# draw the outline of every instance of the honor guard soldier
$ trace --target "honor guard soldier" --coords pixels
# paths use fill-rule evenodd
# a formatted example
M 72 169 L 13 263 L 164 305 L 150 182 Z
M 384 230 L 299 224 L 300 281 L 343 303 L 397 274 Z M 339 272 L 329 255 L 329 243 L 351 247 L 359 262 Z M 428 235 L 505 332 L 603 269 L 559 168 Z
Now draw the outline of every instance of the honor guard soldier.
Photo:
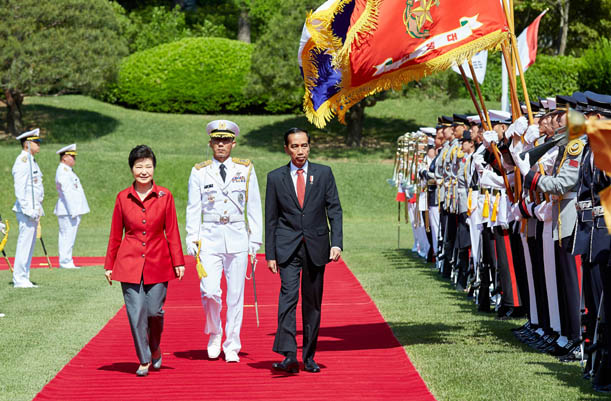
M 14 264 L 13 279 L 14 288 L 29 288 L 38 287 L 29 280 L 30 267 L 36 239 L 36 233 L 39 220 L 44 214 L 42 203 L 44 196 L 44 191 L 42 179 L 43 175 L 34 157 L 40 151 L 40 143 L 39 128 L 19 135 L 16 139 L 21 141 L 22 150 L 13 166 L 12 171 L 16 201 L 13 207 L 19 226 L 19 233 Z
M 82 216 L 90 211 L 84 191 L 79 179 L 73 170 L 76 160 L 77 153 L 76 148 L 76 144 L 72 144 L 58 150 L 56 153 L 60 155 L 60 162 L 56 171 L 55 181 L 58 194 L 58 200 L 53 213 L 58 217 L 59 232 L 58 236 L 59 262 L 60 268 L 75 269 L 80 267 L 75 266 L 72 257 L 72 252 L 78 229 Z
M 213 152 L 213 159 L 196 164 L 192 169 L 188 186 L 189 190 L 186 214 L 187 249 L 189 254 L 199 258 L 208 276 L 201 277 L 200 288 L 203 306 L 206 317 L 205 333 L 210 335 L 207 348 L 208 356 L 213 359 L 219 358 L 223 333 L 221 322 L 222 296 L 221 285 L 221 278 L 224 272 L 227 283 L 227 307 L 225 331 L 226 338 L 222 346 L 226 362 L 239 362 L 238 354 L 241 348 L 240 331 L 242 323 L 245 280 L 249 254 L 254 255 L 262 244 L 262 215 L 260 194 L 256 175 L 252 162 L 246 159 L 231 158 L 230 153 L 236 144 L 235 139 L 239 133 L 239 127 L 235 123 L 225 120 L 217 120 L 207 124 L 207 132 L 210 137 L 209 145 Z

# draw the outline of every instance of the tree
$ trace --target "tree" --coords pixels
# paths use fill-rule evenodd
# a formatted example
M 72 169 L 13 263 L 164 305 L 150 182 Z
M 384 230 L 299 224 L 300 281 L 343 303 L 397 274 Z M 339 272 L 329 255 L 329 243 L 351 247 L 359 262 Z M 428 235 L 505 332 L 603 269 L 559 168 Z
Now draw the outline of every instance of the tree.
M 16 135 L 24 130 L 22 119 L 22 104 L 25 95 L 79 92 L 93 92 L 103 87 L 114 76 L 120 58 L 128 52 L 125 43 L 121 37 L 120 26 L 112 4 L 106 0 L 58 0 L 41 2 L 36 0 L 5 0 L 0 3 L 0 15 L 4 16 L 0 27 L 0 84 L 3 99 L 7 106 L 6 124 L 8 133 Z
M 386 98 L 386 92 L 382 92 L 363 99 L 358 103 L 351 107 L 345 117 L 347 128 L 346 126 L 345 144 L 350 147 L 360 147 L 362 138 L 363 126 L 365 115 L 365 108 L 374 106 L 378 101 Z
M 259 39 L 255 44 L 252 61 L 252 75 L 248 90 L 253 95 L 265 98 L 267 111 L 276 113 L 285 112 L 295 112 L 300 111 L 304 93 L 304 85 L 297 61 L 297 55 L 302 28 L 308 11 L 316 8 L 319 4 L 320 0 L 286 0 L 278 5 L 276 13 L 272 15 Z

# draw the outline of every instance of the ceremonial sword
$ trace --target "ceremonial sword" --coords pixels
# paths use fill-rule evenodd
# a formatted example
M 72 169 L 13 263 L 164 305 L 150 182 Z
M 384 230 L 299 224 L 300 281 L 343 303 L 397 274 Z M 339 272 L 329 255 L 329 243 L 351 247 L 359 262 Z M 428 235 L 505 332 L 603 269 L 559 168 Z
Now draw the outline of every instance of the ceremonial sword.
M 252 272 L 251 274 L 253 283 L 254 295 L 254 303 L 255 307 L 256 319 L 257 327 L 259 327 L 259 322 L 258 303 L 257 298 L 256 283 L 255 274 L 257 262 L 257 259 L 255 254 L 251 254 L 251 260 Z

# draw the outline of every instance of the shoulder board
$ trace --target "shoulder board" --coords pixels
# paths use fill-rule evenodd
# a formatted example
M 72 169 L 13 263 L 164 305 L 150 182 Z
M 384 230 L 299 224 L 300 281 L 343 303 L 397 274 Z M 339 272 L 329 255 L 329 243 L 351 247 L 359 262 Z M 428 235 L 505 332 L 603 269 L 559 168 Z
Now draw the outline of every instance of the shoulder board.
M 566 149 L 567 153 L 572 156 L 576 156 L 580 154 L 581 154 L 585 145 L 584 141 L 583 141 L 579 138 L 578 138 L 569 142 Z
M 208 160 L 195 164 L 194 168 L 195 167 L 198 170 L 212 164 L 212 160 Z
M 240 164 L 245 166 L 249 166 L 251 163 L 252 162 L 248 159 L 246 159 L 232 158 L 232 161 L 237 164 Z
M 23 156 L 20 160 L 25 163 L 26 161 L 27 163 L 27 156 Z

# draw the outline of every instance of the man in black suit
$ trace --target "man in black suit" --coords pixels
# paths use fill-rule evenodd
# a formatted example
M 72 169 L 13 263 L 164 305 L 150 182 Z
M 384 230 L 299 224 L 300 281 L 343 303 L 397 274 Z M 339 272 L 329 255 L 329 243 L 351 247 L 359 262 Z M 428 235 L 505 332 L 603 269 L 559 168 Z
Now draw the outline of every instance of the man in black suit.
M 268 267 L 274 274 L 280 272 L 281 282 L 278 310 L 278 327 L 273 347 L 274 351 L 286 357 L 282 362 L 273 364 L 274 369 L 294 373 L 298 373 L 299 365 L 296 356 L 296 307 L 298 302 L 301 273 L 303 336 L 303 358 L 305 371 L 316 373 L 321 370 L 314 360 L 319 330 L 325 265 L 331 260 L 337 261 L 342 253 L 342 211 L 333 174 L 329 167 L 308 162 L 310 147 L 310 137 L 304 129 L 292 128 L 284 134 L 285 152 L 292 158 L 290 163 L 269 173 L 267 177 L 265 208 L 265 248 Z M 329 243 L 329 225 L 331 238 Z

